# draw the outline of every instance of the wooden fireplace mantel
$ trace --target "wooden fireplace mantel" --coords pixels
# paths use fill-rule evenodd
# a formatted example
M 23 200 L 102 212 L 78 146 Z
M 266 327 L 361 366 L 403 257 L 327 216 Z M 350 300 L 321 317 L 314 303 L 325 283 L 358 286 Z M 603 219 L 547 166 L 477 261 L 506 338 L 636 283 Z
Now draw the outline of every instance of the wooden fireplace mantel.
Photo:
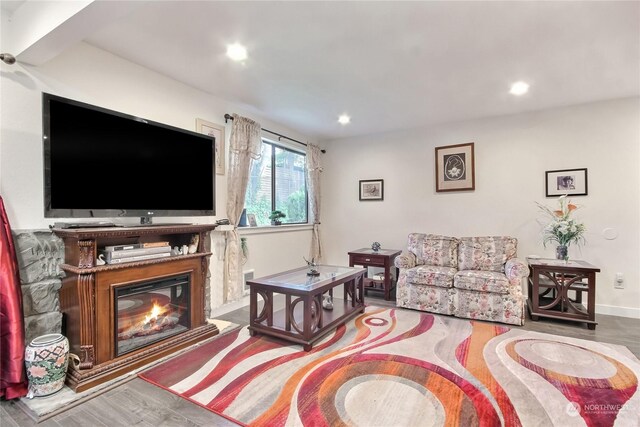
M 219 334 L 215 325 L 207 324 L 204 312 L 205 283 L 209 264 L 209 233 L 215 228 L 216 224 L 157 225 L 151 226 L 65 229 L 53 228 L 53 232 L 63 240 L 65 245 L 65 263 L 60 266 L 66 273 L 60 292 L 60 303 L 63 316 L 63 332 L 69 340 L 71 352 L 79 357 L 79 363 L 70 363 L 66 383 L 78 393 L 200 341 Z M 188 274 L 191 280 L 190 299 L 191 330 L 116 357 L 114 323 L 114 291 L 120 286 L 126 286 L 152 279 L 173 276 L 179 274 Z M 117 264 L 97 265 L 96 260 L 98 252 L 104 246 L 168 241 L 171 247 L 189 245 L 195 237 L 199 240 L 196 253 L 149 260 Z

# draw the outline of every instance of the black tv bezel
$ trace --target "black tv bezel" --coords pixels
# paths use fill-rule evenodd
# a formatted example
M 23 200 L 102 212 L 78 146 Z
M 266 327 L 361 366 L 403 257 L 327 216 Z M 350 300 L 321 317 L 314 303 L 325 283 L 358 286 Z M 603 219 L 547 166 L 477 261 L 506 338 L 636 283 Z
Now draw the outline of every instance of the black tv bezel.
M 211 216 L 215 216 L 216 206 L 216 184 L 215 161 L 215 137 L 191 131 L 105 108 L 59 96 L 43 92 L 42 105 L 43 128 L 44 182 L 44 218 L 106 218 L 139 217 L 149 219 L 153 217 Z M 128 120 L 141 121 L 150 125 L 210 140 L 212 145 L 212 198 L 213 204 L 212 209 L 204 209 L 200 210 L 194 209 L 153 210 L 137 209 L 81 209 L 51 208 L 51 141 L 49 137 L 50 131 L 50 100 L 67 103 L 76 106 L 116 116 Z

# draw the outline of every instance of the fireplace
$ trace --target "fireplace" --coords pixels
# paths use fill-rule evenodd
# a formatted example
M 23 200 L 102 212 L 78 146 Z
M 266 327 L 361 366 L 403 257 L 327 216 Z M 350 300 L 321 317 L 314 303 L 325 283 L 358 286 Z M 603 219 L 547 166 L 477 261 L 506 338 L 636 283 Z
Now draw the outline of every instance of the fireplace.
M 70 352 L 77 356 L 75 363 L 69 365 L 66 382 L 73 390 L 80 392 L 116 378 L 187 347 L 212 337 L 218 333 L 217 326 L 206 321 L 205 312 L 205 289 L 207 281 L 209 250 L 209 233 L 216 225 L 169 225 L 149 227 L 54 229 L 55 233 L 63 238 L 65 246 L 65 263 L 60 266 L 66 273 L 60 292 L 60 306 L 63 314 L 64 332 L 70 343 Z M 97 249 L 113 245 L 167 242 L 170 247 L 188 245 L 195 240 L 199 242 L 195 253 L 162 258 L 102 265 L 96 263 Z
M 145 347 L 153 343 L 181 333 L 190 329 L 190 275 L 179 275 L 177 276 L 117 287 L 114 293 L 115 320 L 114 331 L 116 356 L 120 356 L 137 349 Z

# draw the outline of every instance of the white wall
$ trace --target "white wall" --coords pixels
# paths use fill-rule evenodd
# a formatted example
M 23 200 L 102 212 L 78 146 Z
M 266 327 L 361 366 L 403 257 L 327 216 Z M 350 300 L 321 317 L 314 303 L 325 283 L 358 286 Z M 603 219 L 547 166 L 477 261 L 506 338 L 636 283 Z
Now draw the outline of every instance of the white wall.
M 407 233 L 422 232 L 461 236 L 488 235 L 509 235 L 519 238 L 519 253 L 521 257 L 532 254 L 554 257 L 554 247 L 543 248 L 540 235 L 539 215 L 535 201 L 554 207 L 556 200 L 545 198 L 545 171 L 575 168 L 588 168 L 588 196 L 572 197 L 581 207 L 575 214 L 588 226 L 587 243 L 582 249 L 570 246 L 570 257 L 587 260 L 602 269 L 597 278 L 596 305 L 599 312 L 640 318 L 640 122 L 640 98 L 630 98 L 540 112 L 443 125 L 430 128 L 328 142 L 323 166 L 322 235 L 328 263 L 348 263 L 347 251 L 379 241 L 386 248 L 405 249 Z M 471 192 L 435 193 L 434 148 L 439 146 L 475 142 L 476 190 Z M 358 180 L 384 178 L 384 202 L 358 202 Z M 625 273 L 625 289 L 613 289 L 615 272 Z M 608 227 L 616 229 L 620 236 L 614 240 L 605 240 L 601 231 Z
M 278 124 L 266 120 L 256 111 L 226 102 L 86 44 L 80 44 L 40 67 L 1 64 L 0 97 L 0 193 L 3 197 L 12 229 L 43 229 L 59 219 L 44 219 L 43 197 L 42 92 L 47 92 L 186 129 L 195 130 L 195 119 L 200 118 L 224 125 L 224 113 L 239 113 L 259 121 L 264 127 L 300 140 L 308 138 Z M 256 260 L 255 269 L 258 276 L 290 268 L 290 260 L 282 257 L 278 248 L 307 255 L 311 231 L 306 230 L 271 234 L 272 244 L 261 244 L 256 243 L 252 249 L 252 255 Z M 226 216 L 226 175 L 216 175 L 216 201 L 217 217 L 157 218 L 155 222 L 187 222 L 210 223 Z M 212 262 L 212 274 L 217 284 L 221 278 L 220 264 Z M 215 306 L 222 300 L 215 287 L 213 297 Z M 214 246 L 218 248 L 222 233 L 215 233 Z M 227 149 L 231 126 L 230 122 L 226 127 Z M 91 171 L 86 171 L 99 187 L 100 177 L 91 177 Z M 129 224 L 138 223 L 138 218 L 129 218 Z M 304 265 L 301 258 L 297 265 Z
M 304 266 L 303 256 L 308 256 L 311 239 L 311 226 L 292 226 L 284 225 L 279 227 L 257 228 L 239 228 L 239 235 L 247 239 L 248 253 L 247 261 L 242 267 L 243 271 L 253 270 L 256 278 Z M 212 261 L 221 266 L 224 260 L 225 234 L 215 231 L 212 237 Z M 223 300 L 222 287 L 212 289 L 212 307 L 221 307 Z M 249 304 L 248 297 L 237 304 L 226 305 L 216 312 L 217 316 Z M 215 281 L 222 284 L 222 268 L 215 270 Z

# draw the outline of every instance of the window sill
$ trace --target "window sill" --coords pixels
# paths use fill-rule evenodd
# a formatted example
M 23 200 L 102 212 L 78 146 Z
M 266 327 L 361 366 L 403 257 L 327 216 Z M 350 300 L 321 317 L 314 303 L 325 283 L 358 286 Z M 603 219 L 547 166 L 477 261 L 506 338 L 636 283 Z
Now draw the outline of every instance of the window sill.
M 290 232 L 309 230 L 313 229 L 313 224 L 284 224 L 279 226 L 270 226 L 248 227 L 238 227 L 238 232 L 242 235 L 265 234 L 271 233 Z

